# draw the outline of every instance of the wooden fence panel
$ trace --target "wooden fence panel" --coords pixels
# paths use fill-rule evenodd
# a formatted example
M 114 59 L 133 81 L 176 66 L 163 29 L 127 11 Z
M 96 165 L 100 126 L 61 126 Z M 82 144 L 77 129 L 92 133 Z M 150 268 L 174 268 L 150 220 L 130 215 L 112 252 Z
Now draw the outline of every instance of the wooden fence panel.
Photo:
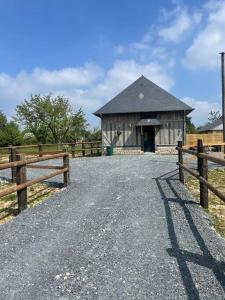
M 178 143 L 177 149 L 178 151 L 178 160 L 177 164 L 179 167 L 179 178 L 182 183 L 183 183 L 183 179 L 181 175 L 181 168 L 183 169 L 193 176 L 199 180 L 200 196 L 200 203 L 202 207 L 207 208 L 208 208 L 208 189 L 210 190 L 218 197 L 224 202 L 225 202 L 225 195 L 210 183 L 208 181 L 208 161 L 209 161 L 225 166 L 225 159 L 218 158 L 208 154 L 204 153 L 205 151 L 203 143 L 203 141 L 199 139 L 198 142 L 197 147 L 197 151 L 195 151 L 183 148 L 181 143 Z M 185 166 L 182 162 L 182 159 L 181 152 L 190 154 L 196 156 L 198 161 L 197 168 L 198 172 L 194 171 L 190 168 Z
M 190 134 L 186 134 L 186 145 L 195 146 L 196 146 L 198 140 L 201 139 L 202 139 L 203 143 L 203 145 L 215 145 L 219 144 L 219 145 L 224 143 L 223 138 L 223 133 L 221 132 L 215 132 L 213 133 L 208 133 Z
M 36 158 L 30 159 L 25 159 L 25 155 L 21 153 L 16 155 L 16 160 L 12 162 L 0 164 L 0 170 L 16 168 L 16 186 L 14 185 L 10 187 L 0 190 L 0 197 L 8 195 L 17 192 L 18 208 L 19 214 L 23 210 L 27 208 L 28 197 L 27 192 L 28 187 L 40 182 L 61 174 L 65 175 L 64 176 L 64 186 L 68 186 L 70 182 L 69 155 L 65 149 L 63 153 Z M 55 171 L 50 173 L 31 180 L 27 180 L 27 167 L 34 168 L 45 169 L 43 170 L 50 169 L 55 169 Z M 63 166 L 51 166 L 31 165 L 34 163 L 53 159 L 58 158 L 63 158 Z

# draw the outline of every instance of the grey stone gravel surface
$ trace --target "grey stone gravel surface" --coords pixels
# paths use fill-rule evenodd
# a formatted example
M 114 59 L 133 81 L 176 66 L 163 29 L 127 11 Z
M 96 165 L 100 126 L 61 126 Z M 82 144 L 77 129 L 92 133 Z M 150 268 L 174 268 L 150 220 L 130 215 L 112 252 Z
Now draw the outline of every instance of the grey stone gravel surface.
M 71 185 L 67 188 L 51 197 L 43 203 L 25 211 L 12 221 L 0 227 L 1 242 L 0 247 L 0 299 L 153 299 L 224 299 L 225 279 L 225 242 L 213 229 L 208 215 L 195 203 L 190 195 L 177 179 L 176 156 L 168 156 L 143 155 L 144 156 L 118 156 L 77 159 L 71 160 Z M 30 172 L 30 177 L 43 171 Z M 62 182 L 59 175 L 54 181 Z

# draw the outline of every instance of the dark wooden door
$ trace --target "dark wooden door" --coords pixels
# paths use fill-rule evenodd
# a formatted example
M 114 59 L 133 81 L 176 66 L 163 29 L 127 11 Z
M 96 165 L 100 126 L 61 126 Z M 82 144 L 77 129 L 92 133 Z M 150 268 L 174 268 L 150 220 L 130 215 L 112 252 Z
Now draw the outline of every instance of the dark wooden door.
M 145 126 L 147 127 L 143 127 L 143 131 L 144 145 L 144 152 L 154 152 L 155 150 L 155 127 L 153 126 Z

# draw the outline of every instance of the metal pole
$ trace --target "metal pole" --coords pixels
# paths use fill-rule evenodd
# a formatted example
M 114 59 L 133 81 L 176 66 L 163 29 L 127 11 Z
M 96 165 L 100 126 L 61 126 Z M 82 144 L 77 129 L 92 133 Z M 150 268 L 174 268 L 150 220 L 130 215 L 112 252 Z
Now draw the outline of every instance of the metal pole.
M 222 107 L 223 123 L 223 140 L 225 143 L 225 82 L 224 65 L 224 58 L 225 52 L 222 52 L 220 53 L 221 57 L 221 73 L 222 89 Z
M 100 115 L 101 119 L 101 154 L 103 157 L 104 153 L 104 142 L 103 127 L 103 122 L 102 115 Z

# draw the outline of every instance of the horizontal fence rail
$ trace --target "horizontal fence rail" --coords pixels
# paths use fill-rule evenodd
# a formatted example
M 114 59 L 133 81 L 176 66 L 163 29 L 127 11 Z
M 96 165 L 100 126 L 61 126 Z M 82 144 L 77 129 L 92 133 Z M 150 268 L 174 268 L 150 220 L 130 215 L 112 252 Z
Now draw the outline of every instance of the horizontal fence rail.
M 97 141 L 77 141 L 65 143 L 53 143 L 39 144 L 41 143 L 37 144 L 23 145 L 14 146 L 17 148 L 25 148 L 36 147 L 36 148 L 40 146 L 62 146 L 62 147 L 66 145 L 75 145 L 88 144 L 86 145 L 91 144 L 95 144 L 100 143 L 101 145 L 101 141 L 99 140 Z M 2 147 L 0 149 L 5 149 L 6 151 L 9 147 L 13 147 L 12 145 L 8 145 L 10 146 Z
M 3 160 L 8 156 L 9 162 L 17 162 L 16 155 L 22 152 L 28 157 L 33 156 L 37 156 L 40 158 L 44 157 L 48 160 L 49 155 L 54 155 L 62 153 L 66 150 L 69 153 L 71 153 L 71 157 L 74 158 L 82 156 L 96 156 L 94 155 L 100 156 L 102 153 L 102 141 L 78 141 L 74 142 L 67 143 L 49 144 L 38 144 L 28 145 L 14 146 L 10 145 L 7 147 L 0 147 L 0 159 L 2 156 Z M 16 184 L 16 165 L 11 165 L 11 172 L 12 182 Z M 0 162 L 0 170 L 7 164 Z M 39 168 L 35 166 L 29 166 L 29 168 Z
M 9 157 L 9 161 L 15 161 L 16 159 L 16 153 L 20 153 L 20 151 L 28 155 L 37 155 L 40 157 L 51 154 L 63 153 L 63 148 L 66 147 L 68 152 L 72 154 L 72 158 L 76 158 L 76 154 L 81 154 L 82 156 L 91 155 L 91 156 L 96 155 L 101 155 L 102 149 L 102 145 L 101 141 L 77 141 L 75 142 L 66 143 L 50 144 L 38 144 L 28 145 L 14 146 L 10 145 L 7 147 L 0 147 L 0 154 L 4 155 L 8 153 L 10 158 Z
M 8 163 L 0 164 L 0 170 L 8 169 L 12 168 L 12 182 L 16 182 L 16 185 L 4 189 L 0 191 L 0 197 L 1 197 L 17 192 L 18 209 L 18 213 L 27 208 L 28 197 L 27 192 L 27 188 L 35 184 L 56 176 L 62 174 L 63 174 L 63 179 L 65 187 L 69 185 L 70 181 L 69 154 L 65 148 L 63 153 L 54 154 L 36 158 L 26 159 L 24 154 L 15 154 L 16 161 L 12 161 Z M 43 175 L 31 180 L 27 180 L 27 168 L 42 169 L 47 170 L 45 169 L 56 170 L 46 175 Z M 63 160 L 63 165 L 61 166 L 32 165 L 35 163 L 55 159 L 60 159 L 61 157 Z
M 208 181 L 208 161 L 218 164 L 225 167 L 225 160 L 205 153 L 205 145 L 203 145 L 203 142 L 200 138 L 197 142 L 197 151 L 187 149 L 183 148 L 182 142 L 180 140 L 176 149 L 178 150 L 178 160 L 177 164 L 179 167 L 179 177 L 180 181 L 184 184 L 184 170 L 199 180 L 200 196 L 200 203 L 203 208 L 208 208 L 208 190 L 212 191 L 212 192 L 224 202 L 225 202 L 225 195 L 222 193 Z M 196 156 L 197 160 L 197 172 L 192 170 L 184 165 L 183 157 L 183 153 L 190 154 Z
M 7 188 L 1 191 L 0 192 L 0 197 L 5 196 L 12 193 L 16 192 L 23 189 L 40 182 L 58 175 L 69 171 L 69 168 L 62 168 L 62 169 L 51 173 L 47 175 L 40 176 L 36 179 L 26 181 L 25 183 L 19 184 L 18 184 L 15 186 Z
M 65 156 L 70 155 L 67 153 L 58 153 L 60 154 L 56 154 L 45 156 L 46 157 L 37 158 L 25 159 L 25 158 L 22 160 L 18 160 L 18 158 L 17 157 L 17 161 L 6 163 L 0 164 L 0 170 L 6 169 L 14 167 L 23 166 L 21 165 L 26 165 L 43 161 L 54 159 L 60 158 Z M 23 155 L 24 157 L 24 154 Z

